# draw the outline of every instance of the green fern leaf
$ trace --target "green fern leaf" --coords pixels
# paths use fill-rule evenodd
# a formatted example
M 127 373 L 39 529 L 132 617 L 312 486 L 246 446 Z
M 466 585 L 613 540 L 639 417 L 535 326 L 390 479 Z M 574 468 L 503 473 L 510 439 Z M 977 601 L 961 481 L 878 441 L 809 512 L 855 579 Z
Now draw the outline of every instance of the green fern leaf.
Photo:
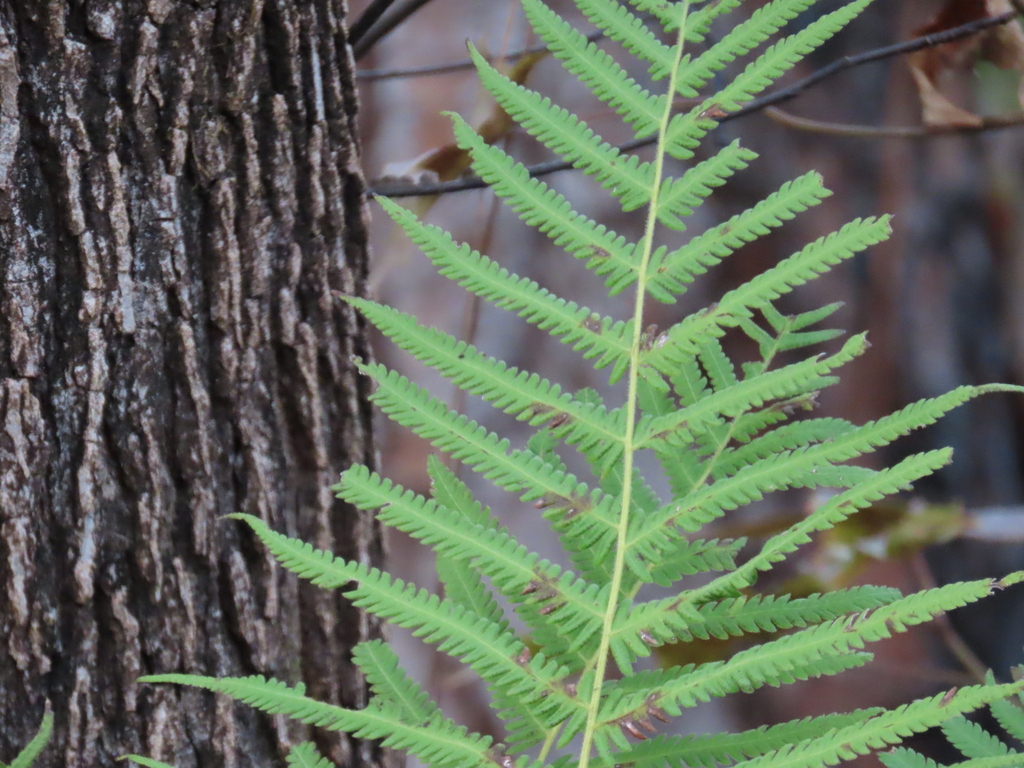
M 1024 762 L 1024 754 L 1012 749 L 993 734 L 987 731 L 978 724 L 958 715 L 942 723 L 941 727 L 949 742 L 968 758 L 955 764 L 955 768 L 1015 768 Z M 879 756 L 887 768 L 932 768 L 934 762 L 911 750 L 900 748 Z M 1017 729 L 1014 722 L 1021 718 L 1021 710 L 1007 698 L 991 701 L 989 706 L 1001 726 L 1008 714 L 1011 723 L 1010 736 Z M 993 687 L 996 683 L 990 671 L 986 677 L 986 685 Z M 956 689 L 945 694 L 945 700 L 955 694 Z
M 440 710 L 425 691 L 402 670 L 397 654 L 383 640 L 361 642 L 352 649 L 352 660 L 363 674 L 373 693 L 403 722 L 414 725 L 427 721 L 439 715 Z
M 680 715 L 683 708 L 741 690 L 748 692 L 765 685 L 777 685 L 824 674 L 833 674 L 866 659 L 857 653 L 868 643 L 887 638 L 912 626 L 929 620 L 935 615 L 973 602 L 991 593 L 994 583 L 991 579 L 943 586 L 917 593 L 847 619 L 837 619 L 737 653 L 727 661 L 634 675 L 628 683 L 608 683 L 602 717 L 607 724 L 641 716 L 653 705 L 673 715 Z M 641 689 L 635 694 L 629 689 Z
M 688 89 L 683 95 L 697 96 L 700 88 L 729 63 L 748 53 L 781 29 L 786 23 L 814 4 L 816 0 L 776 0 L 754 11 L 750 18 L 734 27 L 729 35 L 710 47 L 690 63 L 686 69 L 683 82 Z
M 512 276 L 497 264 L 464 245 L 456 246 L 450 235 L 442 230 L 422 223 L 405 209 L 389 201 L 381 202 L 386 210 L 435 264 L 441 274 L 454 280 L 471 292 L 538 325 L 560 341 L 585 352 L 584 358 L 597 358 L 596 367 L 613 366 L 612 381 L 620 377 L 628 356 L 629 326 L 622 322 L 614 322 L 592 311 L 561 299 L 541 288 L 532 280 Z M 580 225 L 570 234 L 563 218 L 562 227 L 551 233 L 560 245 L 571 239 L 569 247 L 603 255 L 597 261 L 610 266 L 611 279 L 629 284 L 635 271 L 622 238 L 595 225 L 590 227 L 576 219 Z M 564 215 L 568 210 L 559 203 L 551 215 Z M 535 217 L 527 223 L 540 224 Z
M 759 571 L 767 571 L 799 547 L 811 541 L 810 534 L 816 531 L 832 528 L 855 512 L 910 486 L 915 481 L 930 474 L 950 462 L 952 451 L 948 449 L 912 455 L 890 468 L 878 472 L 861 484 L 833 496 L 804 519 L 787 530 L 772 537 L 763 546 L 759 553 L 732 572 L 717 578 L 689 595 L 690 602 L 698 604 L 722 595 L 729 595 L 754 583 Z
M 404 750 L 416 755 L 429 765 L 447 768 L 493 768 L 494 763 L 490 737 L 473 734 L 447 719 L 435 718 L 427 723 L 412 725 L 402 722 L 392 711 L 375 707 L 358 710 L 350 710 L 316 701 L 305 696 L 302 683 L 293 688 L 281 682 L 259 676 L 240 678 L 214 678 L 181 674 L 165 674 L 139 678 L 141 682 L 183 684 L 225 694 L 270 714 L 284 714 L 301 722 L 350 733 L 359 738 L 380 739 L 383 745 Z
M 494 623 L 508 627 L 504 613 L 491 591 L 484 582 L 479 571 L 472 565 L 470 558 L 448 557 L 438 555 L 436 565 L 437 575 L 444 588 L 444 593 L 447 598 L 469 609 L 474 615 L 487 618 Z M 460 514 L 472 524 L 496 529 L 498 524 L 488 511 L 474 499 L 468 487 L 435 456 L 431 454 L 428 458 L 428 473 L 431 478 L 432 497 L 440 505 Z
M 1013 738 L 1024 743 L 1024 712 L 1019 705 L 1010 700 L 1001 700 L 992 703 L 991 708 L 992 713 L 999 725 Z M 994 679 L 990 674 L 987 680 L 988 684 L 994 684 Z
M 576 672 L 586 661 L 568 650 L 573 640 L 586 642 L 600 629 L 601 603 L 604 598 L 597 585 L 587 583 L 527 550 L 504 531 L 490 527 L 470 526 L 461 516 L 400 488 L 357 465 L 345 472 L 337 489 L 341 498 L 365 509 L 380 509 L 379 519 L 435 548 L 441 556 L 469 560 L 491 580 L 497 590 L 516 605 L 517 612 L 534 630 L 535 638 L 542 643 L 549 656 Z
M 968 758 L 983 758 L 1004 756 L 1010 754 L 1009 747 L 978 724 L 970 721 L 961 716 L 947 720 L 941 724 L 941 728 L 948 741 Z
M 784 185 L 778 190 L 745 211 L 695 237 L 686 244 L 666 254 L 655 266 L 656 273 L 652 281 L 675 293 L 682 293 L 693 280 L 746 244 L 780 226 L 800 213 L 818 204 L 831 194 L 822 184 L 821 176 L 813 171 Z
M 752 317 L 754 309 L 759 309 L 860 251 L 887 238 L 890 230 L 888 216 L 877 219 L 855 220 L 833 234 L 821 238 L 740 287 L 727 293 L 717 305 L 707 311 L 688 316 L 665 334 L 663 343 L 655 344 L 642 362 L 669 376 L 683 356 L 697 353 L 701 344 L 710 339 L 721 337 L 727 328 L 739 325 L 742 320 Z
M 735 417 L 762 406 L 768 401 L 781 399 L 819 389 L 833 381 L 829 375 L 833 370 L 863 353 L 867 347 L 865 335 L 850 338 L 838 353 L 823 359 L 812 358 L 722 388 L 694 404 L 667 416 L 654 418 L 645 418 L 637 428 L 638 436 L 637 441 L 641 446 L 665 450 L 668 446 L 683 447 L 694 441 L 698 430 L 719 425 L 724 417 Z
M 732 174 L 747 167 L 750 161 L 758 157 L 755 153 L 740 146 L 738 142 L 733 142 L 708 159 L 693 166 L 680 178 L 666 180 L 658 200 L 658 216 L 662 223 L 675 229 L 682 230 L 686 228 L 680 217 L 689 216 L 715 188 L 722 186 Z M 663 252 L 652 258 L 652 271 L 655 276 L 650 282 L 656 284 L 660 282 L 658 275 L 663 257 Z
M 658 736 L 651 740 L 632 745 L 628 750 L 616 753 L 613 760 L 594 760 L 594 768 L 613 768 L 613 763 L 627 768 L 668 768 L 681 764 L 713 768 L 721 764 L 729 764 L 770 752 L 786 745 L 809 739 L 833 729 L 855 724 L 884 711 L 880 707 L 847 713 L 809 717 L 772 726 L 765 726 L 738 733 L 728 733 L 679 736 Z
M 880 761 L 888 768 L 945 768 L 931 759 L 905 748 L 897 748 L 888 752 L 880 753 L 879 756 Z
M 333 768 L 333 763 L 319 753 L 315 745 L 311 742 L 303 742 L 293 747 L 290 751 L 287 757 L 287 764 L 292 768 Z
M 45 711 L 38 730 L 31 740 L 19 753 L 10 764 L 9 768 L 30 768 L 48 744 L 51 738 L 54 724 L 54 718 L 50 708 L 49 702 L 47 702 Z
M 542 500 L 548 506 L 563 512 L 572 511 L 574 515 L 612 527 L 609 511 L 615 501 L 596 490 L 592 490 L 572 476 L 558 470 L 526 450 L 509 451 L 509 444 L 467 418 L 451 411 L 439 400 L 405 378 L 376 364 L 364 364 L 359 369 L 374 378 L 379 388 L 371 397 L 381 409 L 399 423 L 407 427 L 509 491 L 522 493 L 523 501 Z
M 845 615 L 877 608 L 900 597 L 898 590 L 882 587 L 860 587 L 791 600 L 788 596 L 761 596 L 733 598 L 702 604 L 695 614 L 693 609 L 679 611 L 680 605 L 689 605 L 678 596 L 636 605 L 627 617 L 615 624 L 613 645 L 622 643 L 620 654 L 630 654 L 636 657 L 649 655 L 652 645 L 699 639 L 740 637 L 753 633 L 769 633 L 833 620 Z
M 461 659 L 491 685 L 515 691 L 523 705 L 531 705 L 540 712 L 549 713 L 556 723 L 572 712 L 577 705 L 564 691 L 558 681 L 566 677 L 567 671 L 541 655 L 534 657 L 528 666 L 518 661 L 527 650 L 521 641 L 503 627 L 481 617 L 474 616 L 462 606 L 438 597 L 362 564 L 346 562 L 301 542 L 273 532 L 259 519 L 245 515 L 232 515 L 249 525 L 283 566 L 313 583 L 326 588 L 334 588 L 355 580 L 356 586 L 345 593 L 354 604 L 397 625 L 414 629 L 413 634 L 452 656 Z
M 1020 690 L 1024 683 L 999 686 L 976 686 L 962 689 L 950 698 L 945 694 L 919 700 L 891 711 L 881 713 L 860 724 L 838 729 L 815 739 L 809 739 L 791 747 L 737 764 L 744 768 L 817 768 L 865 754 L 872 749 L 882 749 L 909 736 L 935 726 L 951 716 L 975 710 L 995 700 L 1006 697 Z
M 630 12 L 626 6 L 614 0 L 582 0 L 576 3 L 579 9 L 589 21 L 599 28 L 611 39 L 619 43 L 633 55 L 651 64 L 651 71 L 657 77 L 666 76 L 673 61 L 673 49 L 659 41 L 657 37 L 641 18 Z
M 677 115 L 671 122 L 665 137 L 665 143 L 672 156 L 681 156 L 716 124 L 706 116 L 716 110 L 728 112 L 734 111 L 766 89 L 805 56 L 819 47 L 866 8 L 873 0 L 856 0 L 846 6 L 819 18 L 798 32 L 773 45 L 723 88 L 686 114 Z
M 514 82 L 491 67 L 472 46 L 470 51 L 482 83 L 503 109 L 507 112 L 528 132 L 575 167 L 592 176 L 604 187 L 615 194 L 626 211 L 635 210 L 650 200 L 649 173 L 635 156 L 625 156 L 601 138 L 580 119 L 565 109 L 554 105 L 550 100 Z
M 118 758 L 118 760 L 130 760 L 146 768 L 173 768 L 175 767 L 164 762 L 143 756 L 132 754 Z
M 456 386 L 489 402 L 496 408 L 535 425 L 556 420 L 560 423 L 551 428 L 570 445 L 578 445 L 581 451 L 593 452 L 599 449 L 598 457 L 612 462 L 621 455 L 621 425 L 624 413 L 610 413 L 601 406 L 581 403 L 570 395 L 562 392 L 561 387 L 526 371 L 520 371 L 481 353 L 475 347 L 438 330 L 421 326 L 414 317 L 377 303 L 353 297 L 346 299 L 400 347 L 453 382 Z M 583 317 L 593 314 L 583 308 Z
M 651 582 L 664 586 L 669 586 L 684 576 L 713 571 L 730 571 L 736 569 L 735 558 L 738 552 L 747 543 L 745 538 L 734 540 L 704 540 L 690 541 L 683 539 L 675 543 L 668 552 L 664 554 L 658 567 L 651 570 L 650 576 Z
M 655 96 L 643 89 L 608 55 L 539 0 L 523 0 L 523 10 L 531 25 L 555 57 L 562 61 L 566 69 L 577 77 L 600 99 L 621 115 L 637 136 L 647 136 L 655 131 L 664 108 L 665 95 Z
M 459 116 L 451 115 L 458 145 L 471 153 L 475 172 L 491 185 L 494 192 L 528 224 L 546 235 L 556 244 L 578 259 L 586 259 L 586 267 L 604 278 L 611 294 L 616 294 L 635 283 L 637 268 L 635 256 L 636 245 L 574 210 L 568 200 L 539 179 L 531 176 L 528 170 L 500 149 L 488 144 Z M 464 277 L 459 258 L 440 259 L 432 255 L 444 276 L 450 276 L 472 292 L 486 291 L 495 298 L 504 295 L 490 286 L 490 274 L 478 279 L 470 273 Z M 674 301 L 674 296 L 651 283 L 649 290 L 651 297 L 667 303 Z M 489 266 L 490 260 L 480 261 L 489 273 L 501 268 Z M 482 286 L 478 289 L 473 287 L 479 280 Z
M 692 8 L 686 22 L 686 39 L 698 42 L 703 40 L 714 20 L 740 6 L 744 0 L 721 0 L 715 3 L 706 3 L 701 7 L 696 9 Z M 651 12 L 658 16 L 663 22 L 667 22 L 666 31 L 674 31 L 678 26 L 678 16 L 658 14 L 657 8 L 652 7 Z M 659 6 L 658 0 L 653 0 L 650 5 Z M 631 4 L 638 5 L 634 0 L 630 0 Z

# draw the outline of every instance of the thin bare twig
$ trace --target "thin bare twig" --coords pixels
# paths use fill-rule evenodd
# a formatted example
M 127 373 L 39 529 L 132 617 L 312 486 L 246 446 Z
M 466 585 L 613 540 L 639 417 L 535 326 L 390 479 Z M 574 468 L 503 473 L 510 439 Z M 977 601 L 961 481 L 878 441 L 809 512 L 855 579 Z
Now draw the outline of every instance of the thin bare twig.
M 763 110 L 768 107 L 791 100 L 825 79 L 857 66 L 940 45 L 970 36 L 986 29 L 1008 23 L 1018 16 L 1014 12 L 974 21 L 955 28 L 852 56 L 843 57 L 789 86 L 752 100 L 743 107 L 720 118 L 718 122 L 726 122 Z M 449 181 L 415 185 L 390 182 L 373 186 L 371 193 L 397 197 L 436 195 L 486 187 L 486 183 L 476 177 L 466 177 Z M 572 169 L 572 164 L 558 160 L 552 160 L 527 167 L 531 176 L 537 177 Z M 652 136 L 632 140 L 617 146 L 618 151 L 627 152 L 652 144 L 656 139 Z M 1019 5 L 1024 5 L 1024 0 L 1014 0 Z
M 357 45 L 367 32 L 396 0 L 372 0 L 359 17 L 351 26 L 349 30 L 349 41 L 352 46 Z
M 797 116 L 776 107 L 769 107 L 764 110 L 766 115 L 776 122 L 787 127 L 809 132 L 837 136 L 878 139 L 894 138 L 903 139 L 925 139 L 945 135 L 962 135 L 1004 129 L 1024 124 L 1024 112 L 998 116 L 982 117 L 978 125 L 900 126 L 878 126 L 845 124 L 814 120 Z
M 451 63 L 402 69 L 383 69 L 357 70 L 356 77 L 358 81 L 378 81 L 382 80 L 412 78 L 449 74 L 473 69 L 473 63 L 467 59 Z M 548 46 L 540 45 L 515 51 L 502 59 L 509 61 L 516 61 L 528 55 L 539 53 L 546 51 Z M 493 63 L 496 57 L 486 57 L 488 61 Z
M 401 69 L 379 69 L 357 70 L 356 79 L 372 81 L 388 79 L 413 78 L 447 74 L 475 69 L 472 59 L 467 59 L 441 64 Z M 524 57 L 548 50 L 548 46 L 538 45 L 516 50 L 500 58 L 505 61 L 510 62 L 517 61 Z M 598 42 L 607 38 L 608 34 L 599 30 L 586 35 L 587 42 Z M 644 19 L 652 18 L 649 14 L 643 14 L 638 17 Z M 494 57 L 488 57 L 488 61 L 494 62 Z
M 403 69 L 395 69 L 357 70 L 356 79 L 374 81 L 389 79 L 412 78 L 452 73 L 474 69 L 472 60 L 466 59 L 451 63 Z M 538 45 L 520 49 L 500 57 L 487 57 L 488 62 L 492 62 L 499 58 L 504 61 L 511 62 L 517 61 L 527 56 L 546 51 L 548 47 L 544 45 Z M 607 37 L 606 33 L 596 32 L 586 36 L 589 42 L 597 42 Z
M 404 22 L 411 15 L 427 4 L 431 0 L 406 0 L 405 3 L 395 8 L 385 16 L 381 18 L 363 34 L 358 42 L 352 44 L 353 54 L 356 60 L 364 57 L 378 41 Z

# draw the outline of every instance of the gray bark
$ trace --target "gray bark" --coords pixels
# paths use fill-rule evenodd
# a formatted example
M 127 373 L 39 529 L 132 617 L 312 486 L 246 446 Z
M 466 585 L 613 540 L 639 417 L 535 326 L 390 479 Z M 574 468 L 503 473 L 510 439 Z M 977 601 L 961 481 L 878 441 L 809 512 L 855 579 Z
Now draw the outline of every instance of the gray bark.
M 363 292 L 367 252 L 352 65 L 345 38 L 345 0 L 0 0 L 0 760 L 9 761 L 36 729 L 48 698 L 57 717 L 56 735 L 39 766 L 108 766 L 119 755 L 135 751 L 178 765 L 270 766 L 283 764 L 283 749 L 305 735 L 299 728 L 196 690 L 137 685 L 140 674 L 178 671 L 220 675 L 260 673 L 307 684 L 312 696 L 358 707 L 366 692 L 346 657 L 351 645 L 379 631 L 341 598 L 301 584 L 277 567 L 239 523 L 218 519 L 228 512 L 248 512 L 280 530 L 364 562 L 380 561 L 380 533 L 370 518 L 339 506 L 328 487 L 350 462 L 374 463 L 366 394 L 349 358 L 366 355 L 364 327 L 333 294 Z M 321 745 L 340 766 L 379 765 L 382 754 L 366 745 L 321 735 Z

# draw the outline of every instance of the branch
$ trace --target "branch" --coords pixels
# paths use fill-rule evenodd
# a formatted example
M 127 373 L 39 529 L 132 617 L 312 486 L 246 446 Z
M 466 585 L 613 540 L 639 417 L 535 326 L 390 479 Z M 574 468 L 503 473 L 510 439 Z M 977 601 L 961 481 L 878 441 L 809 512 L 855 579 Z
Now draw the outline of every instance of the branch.
M 356 74 L 357 80 L 375 81 L 389 79 L 412 78 L 445 74 L 474 69 L 473 62 L 469 59 L 443 64 L 433 65 L 404 69 L 382 69 L 358 70 Z M 527 56 L 547 51 L 545 44 L 521 49 L 500 57 L 504 61 L 517 61 Z M 603 32 L 594 32 L 586 36 L 587 42 L 596 42 L 604 39 L 608 36 Z M 498 57 L 486 57 L 488 61 L 493 63 Z
M 427 4 L 431 0 L 407 0 L 404 4 L 396 8 L 384 18 L 380 19 L 362 35 L 358 41 L 352 43 L 353 55 L 356 60 L 365 56 L 376 43 L 383 37 L 388 34 L 401 24 L 411 15 Z
M 349 30 L 349 42 L 351 46 L 356 46 L 369 30 L 392 4 L 395 0 L 372 0 L 360 16 L 351 26 Z
M 1024 124 L 1024 112 L 998 116 L 983 117 L 978 125 L 965 125 L 883 126 L 855 125 L 825 122 L 796 116 L 776 107 L 769 107 L 765 109 L 766 115 L 776 122 L 789 128 L 827 135 L 879 139 L 879 138 L 922 139 L 945 135 L 960 135 L 999 130 Z
M 753 100 L 743 107 L 720 118 L 718 122 L 727 122 L 765 109 L 771 106 L 791 100 L 825 79 L 857 66 L 940 45 L 969 36 L 988 28 L 1005 24 L 1017 17 L 1017 11 L 978 20 L 961 26 L 853 56 L 842 57 L 790 86 Z M 370 192 L 395 198 L 413 196 L 436 195 L 487 187 L 480 178 L 470 176 L 450 181 L 413 185 L 395 180 L 374 185 Z M 537 177 L 572 169 L 572 163 L 554 160 L 528 166 L 531 177 Z M 630 140 L 616 147 L 619 151 L 628 152 L 655 143 L 654 136 Z M 1015 6 L 1024 4 L 1024 0 L 1014 0 Z

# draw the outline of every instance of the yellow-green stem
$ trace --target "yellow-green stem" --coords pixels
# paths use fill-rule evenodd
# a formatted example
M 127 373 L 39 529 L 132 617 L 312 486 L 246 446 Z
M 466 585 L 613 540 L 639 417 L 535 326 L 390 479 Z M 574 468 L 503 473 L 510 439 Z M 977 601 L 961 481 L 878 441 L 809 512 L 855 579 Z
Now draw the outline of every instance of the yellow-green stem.
M 690 0 L 684 0 L 680 21 L 674 61 L 669 80 L 664 112 L 659 125 L 651 196 L 645 228 L 641 258 L 637 274 L 637 286 L 633 317 L 633 328 L 625 409 L 626 419 L 624 442 L 622 501 L 618 523 L 615 557 L 608 599 L 594 671 L 594 675 L 578 768 L 588 768 L 593 746 L 601 700 L 601 694 L 607 666 L 614 619 L 619 600 L 625 565 L 625 549 L 631 503 L 638 384 L 647 272 L 652 254 L 665 157 L 664 139 L 672 114 L 673 97 L 676 92 L 679 68 L 682 58 Z

